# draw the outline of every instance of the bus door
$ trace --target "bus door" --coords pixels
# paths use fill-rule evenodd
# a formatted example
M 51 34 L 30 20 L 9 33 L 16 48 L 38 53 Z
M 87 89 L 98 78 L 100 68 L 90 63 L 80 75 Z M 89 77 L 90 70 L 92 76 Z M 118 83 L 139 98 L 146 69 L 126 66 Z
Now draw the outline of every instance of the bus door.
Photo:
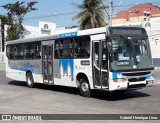
M 92 57 L 93 61 L 92 64 L 93 62 L 93 76 L 94 86 L 95 88 L 108 89 L 108 58 L 107 45 L 106 40 L 102 39 L 103 40 L 99 40 L 93 41 L 92 48 L 93 48 L 92 52 L 93 51 Z
M 42 70 L 43 78 L 43 82 L 47 84 L 53 84 L 54 83 L 53 78 L 53 45 L 42 45 L 42 57 L 43 55 L 42 60 Z

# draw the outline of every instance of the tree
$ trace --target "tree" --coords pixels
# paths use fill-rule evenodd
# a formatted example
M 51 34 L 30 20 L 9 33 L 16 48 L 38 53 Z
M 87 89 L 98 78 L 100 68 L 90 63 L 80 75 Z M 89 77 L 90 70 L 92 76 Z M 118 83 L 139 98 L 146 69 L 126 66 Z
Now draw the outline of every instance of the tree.
M 18 1 L 16 2 L 12 4 L 13 3 L 8 3 L 8 4 L 1 6 L 8 11 L 7 16 L 8 14 L 8 23 L 9 27 L 7 33 L 8 35 L 7 40 L 12 40 L 22 38 L 22 36 L 24 29 L 22 24 L 24 19 L 24 16 L 29 12 L 37 10 L 37 9 L 33 7 L 37 2 L 36 1 L 30 2 L 29 1 L 26 5 L 25 2 L 22 2 Z
M 4 51 L 4 46 L 5 36 L 4 35 L 5 25 L 8 21 L 8 17 L 4 15 L 1 15 L 0 13 L 1 26 L 0 24 L 1 28 L 0 34 L 1 32 L 2 36 L 2 51 Z
M 79 13 L 73 17 L 73 20 L 78 19 L 79 19 L 78 23 L 80 24 L 81 29 L 87 29 L 101 27 L 105 26 L 106 24 L 105 19 L 104 21 L 105 15 L 103 11 L 108 7 L 102 5 L 102 1 L 104 0 L 83 0 L 83 3 L 81 4 L 73 3 L 71 4 L 80 10 L 80 13 Z

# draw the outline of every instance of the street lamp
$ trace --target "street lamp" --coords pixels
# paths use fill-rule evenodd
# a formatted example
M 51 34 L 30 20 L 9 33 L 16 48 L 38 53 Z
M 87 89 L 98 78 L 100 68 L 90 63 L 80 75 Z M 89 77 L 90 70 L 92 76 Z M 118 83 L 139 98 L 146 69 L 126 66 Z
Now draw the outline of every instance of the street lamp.
M 150 11 L 144 11 L 144 13 L 145 19 L 144 17 L 145 21 L 148 16 L 148 21 L 151 14 Z

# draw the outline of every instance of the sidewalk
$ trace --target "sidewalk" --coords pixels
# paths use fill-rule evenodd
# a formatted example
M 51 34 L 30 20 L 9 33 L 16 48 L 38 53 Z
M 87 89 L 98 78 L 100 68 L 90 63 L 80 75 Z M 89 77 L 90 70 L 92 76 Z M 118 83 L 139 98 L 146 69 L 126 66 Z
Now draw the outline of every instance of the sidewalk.
M 0 70 L 5 70 L 5 63 L 0 63 Z
M 160 84 L 160 68 L 156 68 L 154 71 L 154 76 L 156 83 L 156 84 Z

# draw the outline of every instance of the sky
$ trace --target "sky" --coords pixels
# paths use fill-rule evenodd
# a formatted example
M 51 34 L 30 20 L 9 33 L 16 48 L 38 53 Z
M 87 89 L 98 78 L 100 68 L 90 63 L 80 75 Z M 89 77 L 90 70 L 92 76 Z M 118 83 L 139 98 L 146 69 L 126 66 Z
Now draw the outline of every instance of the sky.
M 41 21 L 52 22 L 56 23 L 57 27 L 67 27 L 72 26 L 77 24 L 77 21 L 73 21 L 72 19 L 75 14 L 80 11 L 78 9 L 71 5 L 71 3 L 78 3 L 78 4 L 82 3 L 83 0 L 19 0 L 20 1 L 25 1 L 27 4 L 27 2 L 36 1 L 38 2 L 34 7 L 38 9 L 38 10 L 27 13 L 27 15 L 25 16 L 23 24 L 26 25 L 34 26 L 38 26 L 38 22 Z M 132 6 L 132 5 L 144 3 L 151 3 L 155 4 L 160 5 L 160 0 L 113 0 L 114 11 L 112 12 L 115 14 L 120 11 L 123 10 L 127 9 L 127 8 Z M 10 3 L 14 3 L 18 0 L 0 0 L 0 6 Z M 1 7 L 0 8 L 0 14 L 6 15 L 7 11 Z M 108 0 L 104 0 L 104 4 L 107 5 L 108 5 Z

